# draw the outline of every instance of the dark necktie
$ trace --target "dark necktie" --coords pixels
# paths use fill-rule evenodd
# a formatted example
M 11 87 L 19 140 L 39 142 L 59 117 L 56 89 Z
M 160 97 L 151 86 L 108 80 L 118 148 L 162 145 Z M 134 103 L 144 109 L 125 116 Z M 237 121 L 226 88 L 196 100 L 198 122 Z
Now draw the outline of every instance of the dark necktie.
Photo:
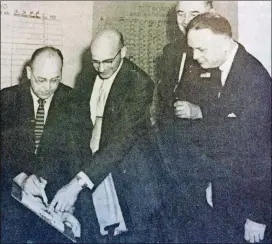
M 35 123 L 34 133 L 35 135 L 35 153 L 36 155 L 37 151 L 40 141 L 41 137 L 43 133 L 44 125 L 44 113 L 45 115 L 44 108 L 45 100 L 43 99 L 39 99 L 38 101 L 39 105 L 36 116 Z
M 211 85 L 212 94 L 214 94 L 214 96 L 219 97 L 220 95 L 221 90 L 222 86 L 221 79 L 221 70 L 218 68 L 214 68 L 209 70 L 211 74 L 211 80 L 210 87 Z

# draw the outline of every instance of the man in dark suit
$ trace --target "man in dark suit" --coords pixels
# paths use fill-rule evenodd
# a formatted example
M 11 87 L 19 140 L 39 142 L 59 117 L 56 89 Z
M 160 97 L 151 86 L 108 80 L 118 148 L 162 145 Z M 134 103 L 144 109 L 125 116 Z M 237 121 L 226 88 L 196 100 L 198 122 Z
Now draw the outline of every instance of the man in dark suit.
M 180 32 L 178 34 L 175 41 L 168 44 L 164 47 L 160 67 L 161 76 L 158 90 L 160 111 L 159 116 L 159 122 L 168 115 L 169 116 L 173 116 L 173 103 L 182 96 L 186 96 L 188 92 L 185 90 L 191 81 L 191 79 L 188 79 L 188 75 L 192 76 L 191 72 L 196 70 L 191 67 L 199 67 L 196 61 L 193 60 L 191 49 L 188 47 L 186 35 L 187 31 L 187 26 L 191 19 L 202 13 L 214 11 L 213 5 L 213 1 L 178 1 L 176 7 L 177 24 Z
M 21 178 L 23 172 L 29 176 L 24 179 L 24 190 L 29 194 L 41 196 L 46 203 L 47 199 L 43 193 L 44 189 L 44 184 L 47 180 L 48 185 L 46 187 L 48 199 L 52 198 L 61 185 L 66 181 L 70 179 L 71 170 L 76 163 L 75 138 L 73 135 L 75 128 L 75 114 L 71 111 L 76 111 L 74 106 L 72 89 L 61 82 L 62 76 L 63 57 L 61 51 L 53 47 L 42 47 L 34 52 L 29 63 L 26 67 L 28 80 L 19 85 L 1 90 L 1 136 L 2 142 L 1 146 L 2 204 L 2 241 L 18 242 L 35 241 L 48 243 L 58 240 L 58 232 L 49 226 L 16 201 L 10 197 L 13 177 Z M 20 229 L 22 231 L 17 236 L 16 234 Z M 45 237 L 43 231 L 48 232 Z
M 201 136 L 203 152 L 214 162 L 214 173 L 212 178 L 214 215 L 219 221 L 215 227 L 209 230 L 209 241 L 240 243 L 245 240 L 253 243 L 263 240 L 268 242 L 271 237 L 271 78 L 261 63 L 244 49 L 242 45 L 233 40 L 230 24 L 226 19 L 219 15 L 207 12 L 196 17 L 188 24 L 188 44 L 193 50 L 193 57 L 204 69 L 208 69 L 205 76 L 211 75 L 211 79 L 202 79 L 203 88 L 201 93 L 202 99 L 198 106 L 188 102 L 188 110 L 178 111 L 178 113 L 190 117 L 190 108 L 195 107 L 198 118 L 202 118 L 203 123 L 198 132 Z
M 178 1 L 176 8 L 176 15 L 179 31 L 176 41 L 168 44 L 164 47 L 161 65 L 161 78 L 158 88 L 158 115 L 157 124 L 158 128 L 157 139 L 160 152 L 164 161 L 166 184 L 168 190 L 165 190 L 166 205 L 165 212 L 168 217 L 169 235 L 169 239 L 177 242 L 184 241 L 204 241 L 201 233 L 201 222 L 198 216 L 204 216 L 205 207 L 209 207 L 206 202 L 205 197 L 205 190 L 208 185 L 207 177 L 201 169 L 202 165 L 207 170 L 207 164 L 206 160 L 199 156 L 200 153 L 198 149 L 199 144 L 198 135 L 195 131 L 202 123 L 194 113 L 195 109 L 192 109 L 192 116 L 188 117 L 183 114 L 179 114 L 179 111 L 187 108 L 187 102 L 198 105 L 201 99 L 200 94 L 201 89 L 199 81 L 199 77 L 203 69 L 200 66 L 193 58 L 192 51 L 188 46 L 186 37 L 188 24 L 191 19 L 199 14 L 214 11 L 212 1 Z M 176 196 L 172 201 L 168 201 L 174 193 Z M 191 235 L 188 233 L 194 228 Z
M 81 88 L 81 96 L 87 105 L 87 110 L 92 112 L 85 123 L 93 122 L 94 126 L 90 140 L 90 146 L 93 157 L 89 155 L 84 166 L 73 180 L 59 191 L 50 205 L 50 209 L 62 210 L 73 205 L 77 198 L 78 193 L 86 186 L 92 190 L 93 199 L 101 234 L 111 236 L 106 242 L 153 242 L 157 239 L 156 213 L 159 209 L 160 205 L 159 191 L 157 181 L 157 171 L 159 166 L 153 164 L 151 155 L 152 147 L 148 140 L 148 130 L 150 122 L 149 110 L 152 98 L 154 84 L 147 74 L 134 64 L 125 58 L 126 50 L 122 34 L 115 30 L 106 30 L 97 34 L 91 43 L 91 50 L 93 66 L 95 70 L 88 79 L 88 85 Z M 94 222 L 96 219 L 88 219 L 87 223 Z M 88 233 L 87 242 L 93 233 Z M 91 205 L 88 210 L 91 211 Z

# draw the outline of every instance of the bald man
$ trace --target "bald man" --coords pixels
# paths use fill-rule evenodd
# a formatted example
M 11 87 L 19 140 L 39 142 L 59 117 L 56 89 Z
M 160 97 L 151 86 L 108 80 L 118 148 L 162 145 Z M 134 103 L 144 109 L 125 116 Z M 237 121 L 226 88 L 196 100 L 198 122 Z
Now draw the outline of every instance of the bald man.
M 69 179 L 69 171 L 70 165 L 76 164 L 76 159 L 73 155 L 74 145 L 72 132 L 74 132 L 73 122 L 73 108 L 72 89 L 61 82 L 62 78 L 63 57 L 61 51 L 53 47 L 46 46 L 38 49 L 34 52 L 29 63 L 26 67 L 27 78 L 21 84 L 1 90 L 1 134 L 2 138 L 1 151 L 2 198 L 2 240 L 5 242 L 51 242 L 62 239 L 58 239 L 58 231 L 47 228 L 47 224 L 43 223 L 33 214 L 13 199 L 10 199 L 12 181 L 14 177 L 17 179 L 24 176 L 20 173 L 25 173 L 30 177 L 24 178 L 24 190 L 29 194 L 43 196 L 43 200 L 47 203 L 47 199 L 43 193 L 44 189 L 42 182 L 47 181 L 46 191 L 49 200 L 53 197 L 56 191 L 63 183 Z M 47 233 L 46 237 L 43 233 Z M 39 231 L 43 229 L 44 232 Z
M 158 169 L 157 165 L 152 165 L 152 161 L 149 156 L 151 147 L 147 139 L 149 124 L 149 112 L 154 87 L 153 82 L 145 72 L 124 57 L 127 51 L 121 33 L 115 30 L 104 30 L 96 35 L 91 44 L 92 61 L 94 70 L 86 80 L 86 85 L 81 87 L 81 95 L 90 113 L 90 118 L 86 118 L 86 124 L 91 122 L 95 125 L 90 138 L 89 136 L 90 148 L 94 158 L 90 156 L 75 178 L 59 191 L 50 205 L 56 211 L 63 210 L 73 205 L 77 198 L 78 193 L 84 188 L 94 189 L 93 198 L 101 234 L 114 236 L 112 242 L 153 242 L 157 236 L 155 214 L 159 206 L 160 198 L 158 194 L 156 173 Z

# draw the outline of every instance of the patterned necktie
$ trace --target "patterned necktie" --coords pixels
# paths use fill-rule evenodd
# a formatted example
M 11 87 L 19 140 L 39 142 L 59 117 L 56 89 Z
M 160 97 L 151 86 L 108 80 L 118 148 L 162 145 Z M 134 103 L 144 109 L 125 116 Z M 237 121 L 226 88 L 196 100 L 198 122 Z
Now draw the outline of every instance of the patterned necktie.
M 34 133 L 35 135 L 35 153 L 36 155 L 37 151 L 40 141 L 41 137 L 43 133 L 44 125 L 44 113 L 45 115 L 44 108 L 45 100 L 43 99 L 39 99 L 38 101 L 39 105 L 36 116 L 35 123 Z

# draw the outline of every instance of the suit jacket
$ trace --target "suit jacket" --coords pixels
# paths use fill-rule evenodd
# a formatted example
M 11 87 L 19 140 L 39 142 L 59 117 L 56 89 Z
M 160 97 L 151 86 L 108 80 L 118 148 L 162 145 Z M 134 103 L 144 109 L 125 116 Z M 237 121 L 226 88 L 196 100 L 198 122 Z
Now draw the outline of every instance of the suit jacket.
M 215 206 L 225 206 L 233 218 L 244 223 L 246 218 L 262 223 L 269 223 L 271 216 L 271 102 L 271 78 L 268 73 L 260 62 L 246 51 L 243 46 L 239 44 L 239 47 L 234 59 L 233 63 L 225 84 L 221 91 L 220 98 L 211 95 L 211 90 L 207 89 L 203 92 L 204 97 L 200 105 L 203 113 L 203 124 L 199 130 L 199 135 L 202 135 L 202 146 L 203 150 L 207 156 L 214 160 L 214 178 Z
M 92 159 L 90 155 L 86 159 L 86 164 L 81 170 L 88 175 L 91 180 L 97 185 L 110 173 L 112 174 L 119 200 L 126 224 L 129 230 L 146 229 L 153 224 L 151 218 L 159 204 L 159 197 L 157 192 L 156 175 L 157 166 L 153 165 L 152 156 L 152 145 L 149 144 L 148 138 L 150 119 L 149 111 L 152 100 L 154 84 L 147 74 L 134 64 L 125 58 L 121 68 L 116 76 L 107 99 L 104 111 L 101 136 L 100 147 Z M 81 97 L 85 99 L 82 103 L 86 105 L 86 110 L 90 111 L 89 103 L 93 87 L 97 73 L 93 72 L 87 80 L 85 85 L 81 86 Z M 85 120 L 90 122 L 90 114 Z M 90 133 L 86 136 L 90 142 Z
M 37 174 L 48 181 L 48 185 L 47 189 L 50 196 L 50 189 L 52 189 L 52 195 L 66 182 L 70 179 L 71 171 L 76 163 L 76 145 L 74 133 L 76 133 L 75 127 L 76 123 L 76 107 L 75 107 L 72 89 L 64 84 L 60 83 L 52 99 L 40 144 L 36 156 L 34 152 L 35 145 L 34 140 L 34 130 L 35 122 L 33 101 L 31 96 L 29 83 L 22 84 L 1 90 L 1 129 L 2 142 L 4 142 L 1 146 L 3 152 L 1 156 L 3 173 L 9 184 L 9 188 L 12 179 L 19 173 L 24 172 L 28 174 Z
M 193 190 L 187 194 L 189 199 L 195 194 L 196 197 L 202 195 L 207 185 L 207 181 L 210 177 L 210 168 L 206 159 L 203 158 L 199 149 L 200 144 L 198 128 L 202 126 L 203 122 L 199 120 L 190 120 L 177 118 L 174 113 L 174 109 L 173 105 L 175 101 L 188 101 L 195 104 L 200 104 L 203 99 L 201 95 L 203 92 L 204 84 L 199 82 L 200 74 L 206 72 L 193 58 L 192 51 L 188 46 L 186 36 L 169 44 L 164 47 L 161 65 L 161 78 L 158 89 L 159 108 L 158 131 L 157 136 L 161 154 L 164 160 L 165 171 L 170 177 L 168 184 L 173 188 L 169 182 L 180 182 L 173 185 L 182 185 L 186 187 L 192 184 L 199 188 L 199 191 Z M 178 81 L 180 66 L 183 52 L 186 52 L 186 61 L 181 79 Z M 185 198 L 184 193 L 180 197 Z M 205 199 L 200 200 L 204 203 Z M 193 155 L 198 155 L 198 157 L 192 156 Z M 192 202 L 192 199 L 187 202 Z M 175 86 L 176 89 L 174 93 Z
M 196 81 L 195 77 L 199 77 L 199 74 L 204 71 L 194 59 L 193 60 L 192 50 L 188 47 L 186 37 L 184 37 L 179 39 L 172 43 L 170 43 L 164 47 L 161 61 L 159 70 L 161 71 L 160 76 L 160 81 L 158 89 L 159 109 L 160 116 L 159 123 L 163 120 L 168 117 L 173 117 L 173 102 L 177 100 L 189 100 L 194 103 L 197 103 L 198 94 L 194 93 L 194 89 L 196 89 L 197 83 L 191 83 Z M 182 77 L 180 81 L 178 81 L 179 74 L 182 55 L 185 51 L 186 55 L 186 59 Z M 178 85 L 175 92 L 173 92 L 175 87 L 178 83 Z

